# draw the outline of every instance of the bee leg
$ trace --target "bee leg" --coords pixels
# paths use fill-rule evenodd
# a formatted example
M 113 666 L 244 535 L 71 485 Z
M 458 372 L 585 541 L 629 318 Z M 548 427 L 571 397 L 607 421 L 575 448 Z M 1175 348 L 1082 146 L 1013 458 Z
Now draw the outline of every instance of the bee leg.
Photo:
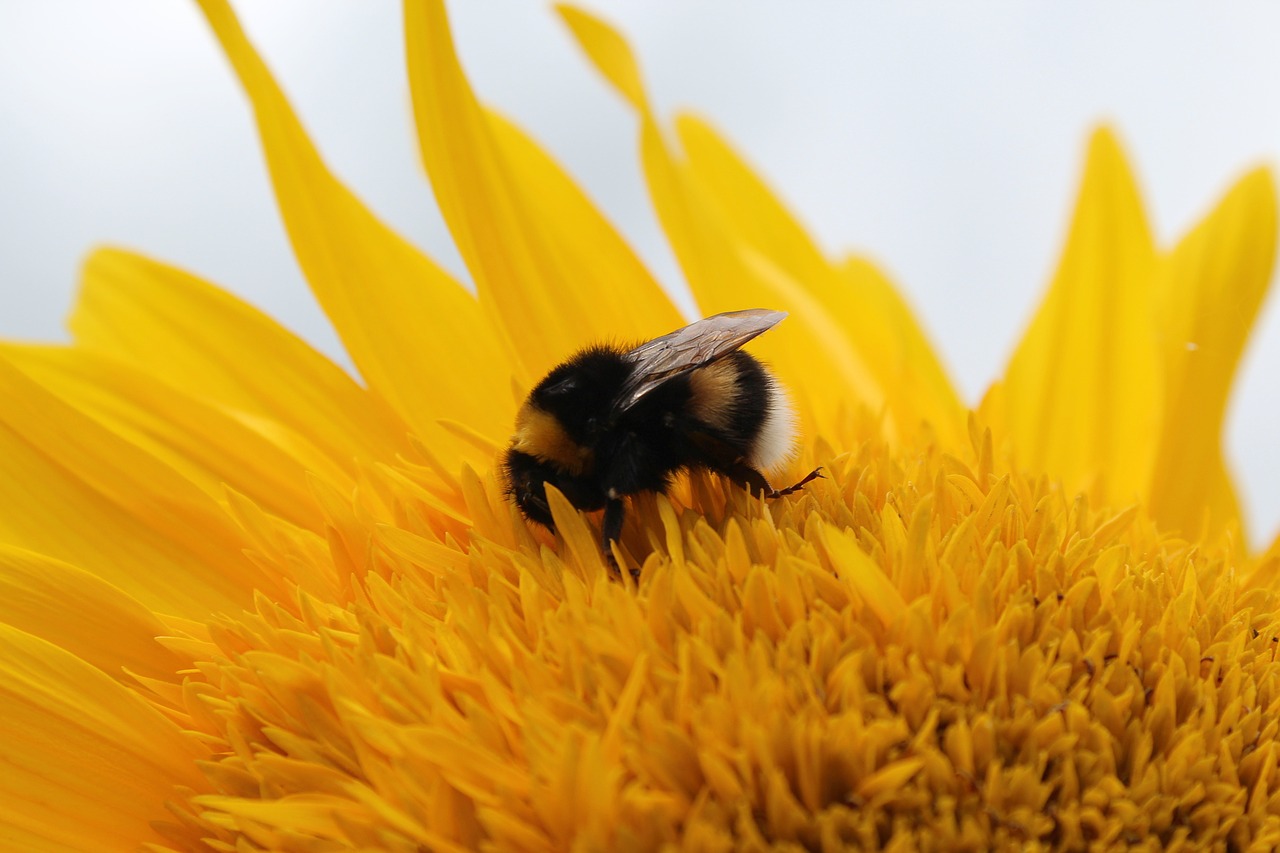
M 816 468 L 797 483 L 780 490 L 774 489 L 759 471 L 747 465 L 740 463 L 736 463 L 728 470 L 724 472 L 732 480 L 746 487 L 753 494 L 763 493 L 766 498 L 779 498 L 793 493 L 799 490 L 806 484 L 816 478 L 822 477 L 821 468 Z
M 801 489 L 804 485 L 817 478 L 823 478 L 822 467 L 817 467 L 798 482 L 781 490 L 774 491 L 767 497 L 781 497 L 795 492 Z
M 623 524 L 625 505 L 622 498 L 610 498 L 605 505 L 602 529 L 603 549 L 606 562 L 615 574 L 621 575 L 621 570 L 613 553 L 612 544 L 620 539 Z M 639 570 L 631 570 L 632 577 L 638 579 Z

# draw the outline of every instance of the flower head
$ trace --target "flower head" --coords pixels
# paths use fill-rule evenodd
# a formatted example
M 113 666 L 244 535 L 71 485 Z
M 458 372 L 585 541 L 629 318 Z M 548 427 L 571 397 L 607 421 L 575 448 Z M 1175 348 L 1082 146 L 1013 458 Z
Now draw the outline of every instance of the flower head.
M 682 324 L 670 301 L 578 187 L 531 138 L 477 100 L 458 64 L 439 0 L 405 3 L 409 72 L 423 162 L 477 290 L 474 296 L 377 219 L 326 168 L 224 0 L 200 2 L 252 101 L 279 205 L 299 262 L 364 381 L 359 383 L 256 310 L 189 274 L 125 251 L 100 250 L 87 262 L 69 346 L 0 349 L 0 461 L 6 509 L 0 516 L 0 838 L 17 849 L 454 850 L 642 849 L 870 848 L 1275 846 L 1280 840 L 1280 801 L 1276 801 L 1280 544 L 1250 557 L 1218 444 L 1232 372 L 1271 275 L 1276 231 L 1274 185 L 1266 170 L 1248 174 L 1198 227 L 1171 249 L 1154 244 L 1126 160 L 1110 131 L 1095 133 L 1065 254 L 1045 301 L 1008 367 L 975 413 L 965 409 L 895 286 L 867 260 L 826 256 L 713 128 L 691 116 L 662 127 L 622 37 L 583 11 L 561 10 L 584 50 L 637 113 L 644 170 L 661 220 L 704 313 L 767 305 L 793 314 L 757 348 L 794 392 L 805 439 L 795 473 L 821 463 L 829 477 L 772 504 L 701 472 L 636 501 L 621 538 L 640 580 L 613 576 L 598 549 L 598 520 L 551 492 L 557 535 L 529 527 L 502 493 L 494 465 L 528 385 L 577 346 L 600 338 L 647 339 Z

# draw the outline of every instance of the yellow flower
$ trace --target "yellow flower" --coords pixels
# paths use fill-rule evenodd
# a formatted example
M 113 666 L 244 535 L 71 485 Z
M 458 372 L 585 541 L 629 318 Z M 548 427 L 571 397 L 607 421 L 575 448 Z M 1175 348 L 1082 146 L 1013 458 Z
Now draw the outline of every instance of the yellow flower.
M 1154 245 L 1125 159 L 1109 131 L 1094 135 L 1069 243 L 1049 294 L 1006 371 L 976 412 L 967 412 L 896 288 L 866 260 L 825 256 L 713 129 L 691 116 L 660 126 L 625 42 L 602 22 L 571 8 L 562 13 L 582 47 L 638 114 L 644 169 L 663 224 L 704 313 L 764 305 L 793 313 L 757 347 L 795 393 L 806 439 L 794 473 L 822 463 L 829 478 L 768 505 L 711 476 L 693 475 L 666 496 L 638 498 L 621 545 L 643 568 L 639 584 L 613 578 L 602 563 L 594 520 L 552 494 L 559 536 L 529 528 L 502 495 L 493 464 L 529 383 L 578 345 L 599 338 L 646 338 L 682 324 L 663 292 L 579 189 L 529 137 L 477 101 L 457 63 L 440 0 L 408 0 L 405 15 L 410 80 L 424 165 L 478 292 L 475 297 L 378 220 L 327 170 L 224 0 L 200 2 L 253 103 L 279 205 L 300 264 L 366 384 L 360 384 L 247 304 L 181 271 L 121 250 L 97 251 L 86 265 L 69 346 L 3 346 L 0 366 L 0 845 L 13 850 L 594 850 L 890 847 L 894 849 L 1272 847 L 1280 843 L 1280 612 L 1275 585 L 1280 543 L 1251 558 L 1218 445 L 1231 376 L 1271 274 L 1277 217 L 1270 173 L 1252 172 L 1176 247 Z

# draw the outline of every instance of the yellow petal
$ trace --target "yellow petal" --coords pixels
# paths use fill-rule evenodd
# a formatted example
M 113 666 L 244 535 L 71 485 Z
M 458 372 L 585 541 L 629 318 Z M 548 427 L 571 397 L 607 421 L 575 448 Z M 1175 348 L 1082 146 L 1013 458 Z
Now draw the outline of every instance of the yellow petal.
M 842 416 L 830 390 L 836 387 L 850 388 L 853 397 L 878 415 L 885 401 L 872 371 L 819 301 L 792 275 L 737 234 L 663 137 L 647 103 L 636 104 L 641 120 L 640 143 L 649 190 L 669 240 L 705 315 L 753 306 L 792 311 L 791 319 L 753 345 L 753 350 L 773 365 L 799 399 L 801 415 L 812 415 L 805 427 L 833 427 Z M 582 10 L 559 6 L 558 10 L 590 58 L 600 63 L 600 70 L 612 83 L 640 78 L 640 73 L 624 41 L 611 27 Z M 634 90 L 622 90 L 629 100 L 640 94 Z
M 827 309 L 841 321 L 849 338 L 867 358 L 886 397 L 886 403 L 905 438 L 916 434 L 933 435 L 945 449 L 962 448 L 968 445 L 967 412 L 946 370 L 911 308 L 891 280 L 875 265 L 862 258 L 853 257 L 842 261 L 837 270 L 837 277 L 826 295 Z
M 0 623 L 25 631 L 63 649 L 114 678 L 123 678 L 125 670 L 145 678 L 170 679 L 187 663 L 154 639 L 169 632 L 152 612 L 115 587 L 85 571 L 46 556 L 0 544 Z
M 923 759 L 913 757 L 899 760 L 887 765 L 862 781 L 857 788 L 857 796 L 867 799 L 873 798 L 886 791 L 903 787 L 914 776 L 918 773 L 925 763 Z
M 891 626 L 907 608 L 907 603 L 892 580 L 878 564 L 862 551 L 855 535 L 826 524 L 822 529 L 822 542 L 830 556 L 832 566 L 839 578 L 864 602 L 885 628 Z
M 689 170 L 733 231 L 796 280 L 811 286 L 828 284 L 832 267 L 823 253 L 792 214 L 747 164 L 707 122 L 690 114 L 677 115 L 675 124 L 681 146 L 688 159 Z
M 1160 421 L 1160 398 L 1155 345 L 1151 327 L 1151 289 L 1157 256 L 1132 173 L 1113 134 L 1102 128 L 1091 139 L 1083 183 L 1062 260 L 1046 296 L 1010 362 L 1003 383 L 1003 431 L 1012 438 L 1017 459 L 1027 469 L 1061 480 L 1069 491 L 1083 490 L 1114 506 L 1143 495 L 1151 468 L 1154 448 L 1151 438 Z
M 291 795 L 280 798 L 242 798 L 208 795 L 193 799 L 194 804 L 242 819 L 247 823 L 279 829 L 283 837 L 332 840 L 335 844 L 344 838 L 343 826 L 362 816 L 365 810 L 364 806 L 347 798 L 317 793 Z M 270 833 L 258 830 L 263 840 L 274 838 Z M 317 843 L 315 849 L 324 849 Z M 285 843 L 282 836 L 278 843 Z
M 323 518 L 305 483 L 309 472 L 352 488 L 355 480 L 309 443 L 280 425 L 247 423 L 231 411 L 191 395 L 140 370 L 79 348 L 0 345 L 0 353 L 43 387 L 182 474 L 217 501 L 224 497 L 226 484 L 249 497 L 259 506 L 297 525 L 322 532 Z
M 606 78 L 637 110 L 648 111 L 648 102 L 638 65 L 627 41 L 612 27 L 590 13 L 567 4 L 556 4 L 556 9 L 592 62 Z
M 642 133 L 642 156 L 652 196 L 661 221 L 704 314 L 710 314 L 750 307 L 766 307 L 790 312 L 791 318 L 752 345 L 753 351 L 773 366 L 797 396 L 802 412 L 812 413 L 810 428 L 833 434 L 843 413 L 838 406 L 843 396 L 832 389 L 849 388 L 848 396 L 874 413 L 882 412 L 886 400 L 870 366 L 848 340 L 835 317 L 829 315 L 805 286 L 733 234 L 680 162 L 666 146 L 657 127 L 647 118 Z
M 888 278 L 869 261 L 853 258 L 836 265 L 827 259 L 796 219 L 711 126 L 687 114 L 677 119 L 677 131 L 688 160 L 690 173 L 736 236 L 796 280 L 842 328 L 845 337 L 871 370 L 886 401 L 888 413 L 904 439 L 924 424 L 948 447 L 962 447 L 965 440 L 965 413 L 955 389 L 916 319 Z
M 509 372 L 499 356 L 503 349 L 475 299 L 438 267 L 373 215 L 325 166 L 270 73 L 253 48 L 225 0 L 200 0 L 201 6 L 252 102 L 281 212 L 299 262 L 313 290 L 337 330 L 362 376 L 427 440 L 454 445 L 435 425 L 436 418 L 449 417 L 467 422 L 486 434 L 503 437 L 510 428 L 512 404 L 503 394 L 477 393 L 477 389 L 508 388 Z
M 1233 487 L 1225 469 L 1222 452 L 1222 423 L 1234 373 L 1272 276 L 1277 226 L 1275 187 L 1269 170 L 1257 169 L 1241 180 L 1201 224 L 1185 237 L 1162 264 L 1155 296 L 1157 333 L 1164 370 L 1165 414 L 1158 440 L 1150 492 L 1152 512 L 1165 528 L 1191 536 L 1214 534 L 1241 519 Z
M 547 233 L 547 242 L 553 246 L 565 280 L 556 286 L 553 293 L 564 293 L 567 283 L 580 284 L 581 298 L 600 319 L 593 323 L 597 336 L 642 340 L 670 331 L 684 322 L 674 305 L 628 245 L 566 172 L 523 130 L 492 110 L 486 110 L 491 132 L 511 172 L 521 178 L 520 188 L 526 197 L 537 200 L 537 208 L 547 213 L 536 220 Z
M 192 739 L 182 736 L 176 725 L 132 692 L 66 650 L 10 626 L 0 625 L 0 794 L 0 836 L 7 850 L 37 851 L 52 850 L 134 851 L 147 842 L 161 844 L 164 840 L 152 823 L 174 820 L 164 807 L 178 786 L 204 787 L 194 762 L 205 757 Z
M 409 0 L 404 6 L 409 74 L 421 153 L 442 213 L 476 282 L 481 301 L 501 320 L 520 360 L 532 377 L 561 360 L 569 349 L 608 336 L 637 340 L 669 331 L 680 323 L 671 305 L 595 209 L 547 155 L 505 121 L 494 121 L 480 106 L 458 62 L 442 3 L 437 0 Z
M 349 467 L 354 459 L 389 459 L 406 447 L 403 422 L 333 363 L 269 317 L 230 294 L 182 270 L 130 252 L 110 249 L 96 251 L 85 264 L 79 297 L 69 324 L 77 344 L 126 362 L 177 387 L 189 389 L 228 409 L 280 423 L 310 440 L 336 463 Z
M 920 424 L 927 423 L 946 447 L 960 447 L 965 440 L 965 411 L 951 381 L 915 317 L 891 281 L 870 261 L 853 257 L 836 264 L 829 261 L 785 206 L 711 126 L 692 115 L 677 118 L 677 132 L 688 159 L 690 172 L 737 236 L 801 284 L 841 326 L 847 339 L 867 363 L 886 398 L 889 414 L 908 435 Z
M 160 612 L 202 618 L 215 611 L 244 607 L 255 587 L 279 591 L 279 579 L 265 576 L 243 556 L 244 539 L 220 507 L 175 471 L 52 395 L 0 357 L 0 449 L 0 541 L 70 562 L 95 574 Z
M 927 422 L 926 433 L 940 436 L 950 447 L 963 444 L 963 410 L 949 381 L 915 323 L 893 292 L 888 280 L 867 284 L 868 265 L 841 267 L 826 259 L 784 207 L 707 125 L 688 117 L 677 125 L 687 158 L 665 139 L 644 97 L 635 60 L 619 33 L 585 11 L 563 6 L 558 9 L 589 57 L 640 113 L 642 156 L 649 187 L 661 221 L 704 314 L 763 305 L 792 312 L 788 322 L 752 346 L 797 394 L 807 427 L 833 435 L 850 413 L 840 401 L 848 397 L 882 421 L 886 436 L 894 440 L 913 435 Z M 866 327 L 881 328 L 889 321 L 905 338 L 888 352 L 863 340 Z M 879 291 L 877 300 L 863 304 L 864 291 Z M 903 375 L 921 374 L 904 384 Z M 832 393 L 843 385 L 850 393 Z

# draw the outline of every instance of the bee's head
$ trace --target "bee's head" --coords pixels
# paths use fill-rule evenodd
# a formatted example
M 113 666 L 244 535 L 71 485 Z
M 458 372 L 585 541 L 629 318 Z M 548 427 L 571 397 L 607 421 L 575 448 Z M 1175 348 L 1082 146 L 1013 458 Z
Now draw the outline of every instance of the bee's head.
M 584 349 L 553 370 L 535 386 L 517 414 L 515 433 L 503 464 L 508 491 L 526 517 L 549 528 L 553 525 L 546 497 L 546 484 L 554 485 L 576 506 L 583 508 L 599 507 L 600 503 L 592 489 L 582 484 L 590 481 L 595 467 L 595 449 L 598 439 L 608 427 L 606 421 L 614 401 L 630 370 L 620 350 L 606 347 Z
M 503 464 L 507 491 L 525 517 L 554 531 L 554 524 L 546 496 L 546 486 L 548 482 L 558 487 L 559 472 L 553 465 L 543 462 L 513 446 L 507 451 Z
M 553 370 L 535 386 L 518 412 L 511 450 L 530 457 L 551 475 L 561 474 L 576 477 L 590 473 L 594 465 L 594 446 L 601 433 L 607 426 L 604 422 L 618 390 L 625 379 L 627 367 L 615 350 L 591 349 L 583 351 Z
M 616 398 L 631 370 L 619 349 L 601 346 L 583 350 L 555 368 L 534 387 L 521 414 L 525 418 L 529 409 L 548 415 L 567 439 L 580 445 L 590 445 L 607 426 L 606 422 Z

